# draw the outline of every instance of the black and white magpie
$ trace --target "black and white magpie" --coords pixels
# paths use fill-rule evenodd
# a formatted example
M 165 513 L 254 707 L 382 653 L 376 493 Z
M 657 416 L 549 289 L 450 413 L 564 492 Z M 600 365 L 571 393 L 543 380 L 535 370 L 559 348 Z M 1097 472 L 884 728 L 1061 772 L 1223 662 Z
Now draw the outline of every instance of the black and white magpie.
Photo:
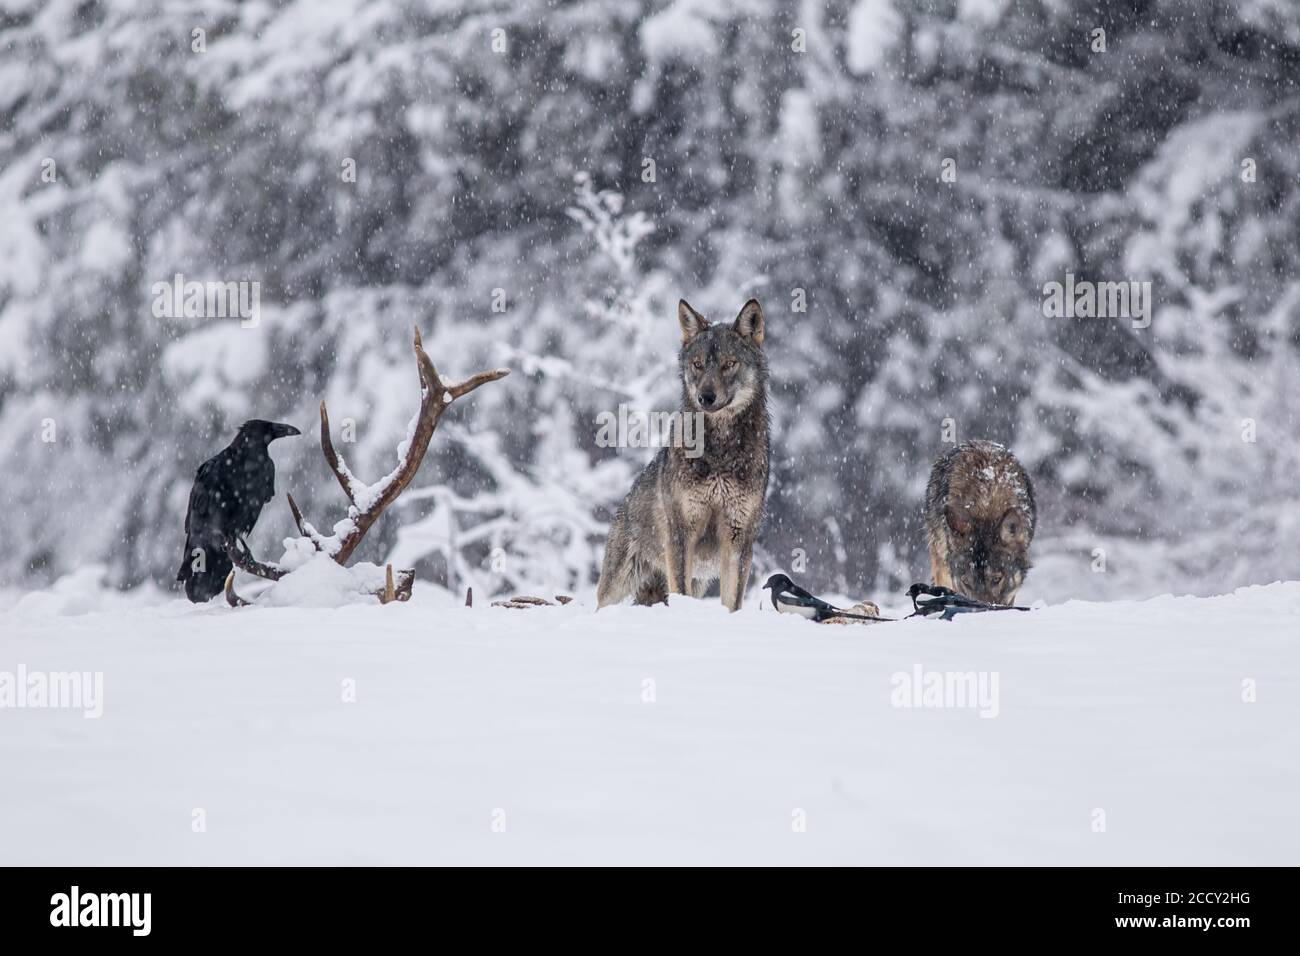
M 943 620 L 950 620 L 956 615 L 962 613 L 1007 610 L 1027 611 L 1031 608 L 1019 606 L 995 604 L 975 599 L 943 586 L 916 583 L 911 586 L 907 592 L 913 603 L 915 610 L 909 617 L 939 614 Z
M 893 619 L 855 613 L 837 608 L 822 599 L 818 598 L 796 584 L 786 574 L 778 573 L 770 576 L 762 588 L 771 590 L 772 605 L 780 612 L 796 614 L 817 622 L 835 618 L 875 621 L 889 621 Z

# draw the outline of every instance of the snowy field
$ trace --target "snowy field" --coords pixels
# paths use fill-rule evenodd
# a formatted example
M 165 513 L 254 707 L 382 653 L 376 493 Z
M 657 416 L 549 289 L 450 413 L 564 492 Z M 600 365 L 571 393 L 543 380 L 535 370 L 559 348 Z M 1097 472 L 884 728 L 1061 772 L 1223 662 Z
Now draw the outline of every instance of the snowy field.
M 193 607 L 178 599 L 95 592 L 91 571 L 49 592 L 7 596 L 0 606 L 0 673 L 102 671 L 102 717 L 86 718 L 79 709 L 0 709 L 0 864 L 673 864 L 1300 864 L 1300 830 L 1293 807 L 1300 786 L 1300 583 L 1273 584 L 1210 599 L 1165 597 L 1129 603 L 1069 603 L 1033 611 L 860 627 L 818 626 L 751 605 L 731 616 L 715 603 L 680 599 L 672 608 L 462 608 L 427 587 L 409 604 L 324 609 Z M 985 694 L 970 707 L 902 707 L 918 666 L 922 675 L 973 672 Z

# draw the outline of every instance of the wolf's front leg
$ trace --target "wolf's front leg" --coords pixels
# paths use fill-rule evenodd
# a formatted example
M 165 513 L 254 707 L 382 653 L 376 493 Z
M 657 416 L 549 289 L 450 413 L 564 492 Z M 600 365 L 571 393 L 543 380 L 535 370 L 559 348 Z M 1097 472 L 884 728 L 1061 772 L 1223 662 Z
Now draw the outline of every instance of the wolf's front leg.
M 932 583 L 939 586 L 952 588 L 954 586 L 949 563 L 951 552 L 951 546 L 946 536 L 933 535 L 929 545 L 930 560 L 932 573 Z
M 689 594 L 688 586 L 691 578 L 691 551 L 686 524 L 679 515 L 669 508 L 665 524 L 665 567 L 668 593 Z
M 743 530 L 737 529 L 723 535 L 721 551 L 720 593 L 723 604 L 731 611 L 738 610 L 743 599 L 750 571 L 753 547 L 753 537 Z
M 597 604 L 598 609 L 622 600 L 632 589 L 630 561 L 627 554 L 628 540 L 627 532 L 620 513 L 611 524 L 600 574 L 598 581 Z

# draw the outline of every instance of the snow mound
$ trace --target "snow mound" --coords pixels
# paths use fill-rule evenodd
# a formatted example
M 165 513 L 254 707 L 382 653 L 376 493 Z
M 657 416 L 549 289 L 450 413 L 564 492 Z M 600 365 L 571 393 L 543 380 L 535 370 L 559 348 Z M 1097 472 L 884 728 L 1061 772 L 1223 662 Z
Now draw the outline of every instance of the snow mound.
M 351 567 L 344 567 L 325 554 L 318 553 L 278 581 L 258 597 L 256 605 L 265 607 L 336 608 L 359 603 L 378 603 L 373 591 L 384 584 L 385 571 L 375 565 L 362 563 Z
M 143 587 L 126 593 L 106 586 L 107 569 L 104 565 L 94 564 L 85 566 L 61 577 L 48 588 L 24 593 L 13 590 L 0 592 L 0 612 L 14 622 L 21 620 L 37 621 L 81 616 L 99 612 L 123 613 L 138 608 L 166 603 L 170 603 L 167 595 L 153 587 Z

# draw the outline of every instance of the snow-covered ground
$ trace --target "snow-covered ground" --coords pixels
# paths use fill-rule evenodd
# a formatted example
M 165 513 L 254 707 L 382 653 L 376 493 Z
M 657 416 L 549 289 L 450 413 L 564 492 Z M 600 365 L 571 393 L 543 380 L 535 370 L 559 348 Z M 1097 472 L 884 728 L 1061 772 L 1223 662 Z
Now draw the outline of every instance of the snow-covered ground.
M 732 616 L 715 603 L 679 599 L 672 608 L 462 608 L 426 586 L 411 604 L 324 609 L 195 607 L 161 595 L 118 597 L 94 590 L 93 573 L 54 592 L 8 596 L 0 605 L 0 673 L 102 672 L 102 717 L 71 709 L 0 709 L 0 864 L 430 863 L 1299 864 L 1300 583 L 1275 584 L 1208 599 L 1166 597 L 1127 603 L 1069 603 L 1033 611 L 860 627 L 819 626 L 751 606 Z M 975 707 L 901 707 L 919 667 L 922 681 L 970 672 L 985 694 Z

